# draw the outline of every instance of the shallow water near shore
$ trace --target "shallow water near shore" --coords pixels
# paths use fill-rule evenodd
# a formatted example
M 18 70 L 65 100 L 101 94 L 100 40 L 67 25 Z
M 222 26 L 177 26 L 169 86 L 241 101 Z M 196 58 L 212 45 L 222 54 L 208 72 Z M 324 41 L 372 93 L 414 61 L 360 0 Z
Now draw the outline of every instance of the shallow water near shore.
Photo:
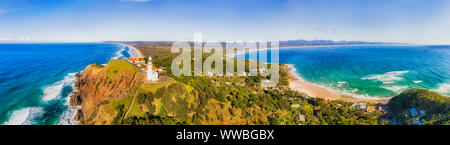
M 405 45 L 362 45 L 360 46 L 328 46 L 310 47 L 288 48 L 279 50 L 280 59 L 279 62 L 285 64 L 292 64 L 296 69 L 298 74 L 307 81 L 311 82 L 324 87 L 333 89 L 343 94 L 366 98 L 375 97 L 382 98 L 398 94 L 403 91 L 414 88 L 422 88 L 435 91 L 445 95 L 450 95 L 450 46 L 427 46 Z M 241 58 L 248 57 L 248 53 L 235 56 Z M 249 53 L 259 53 L 255 51 Z M 270 60 L 270 50 L 268 56 Z
M 68 103 L 68 97 L 73 90 L 72 86 L 75 81 L 75 73 L 83 70 L 87 65 L 95 63 L 101 64 L 105 64 L 112 58 L 117 58 L 129 56 L 127 53 L 128 48 L 122 45 L 116 44 L 90 43 L 76 43 L 72 44 L 67 43 L 63 44 L 0 44 L 0 73 L 0 124 L 68 124 L 63 122 L 70 120 L 72 115 Z

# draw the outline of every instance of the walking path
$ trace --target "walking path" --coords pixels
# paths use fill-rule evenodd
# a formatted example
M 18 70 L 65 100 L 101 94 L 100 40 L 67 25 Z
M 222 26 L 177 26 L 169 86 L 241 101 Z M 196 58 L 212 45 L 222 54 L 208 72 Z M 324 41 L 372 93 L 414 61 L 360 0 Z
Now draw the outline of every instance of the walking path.
M 127 118 L 128 115 L 133 105 L 138 92 L 139 92 L 139 90 L 141 86 L 144 82 L 143 80 L 139 85 L 133 96 L 132 100 L 125 114 L 122 119 L 122 123 L 126 117 Z
M 132 108 L 138 92 L 143 83 L 144 84 L 145 81 L 143 80 L 142 79 L 134 94 L 131 102 L 125 114 L 122 119 L 122 123 L 126 117 L 127 118 L 128 115 Z M 132 46 L 127 44 L 124 45 L 126 45 L 133 50 L 131 54 L 130 53 L 131 57 L 137 57 L 139 58 L 143 56 L 141 52 L 139 50 Z M 142 75 L 142 78 L 145 78 L 144 72 Z M 138 67 L 132 63 L 129 63 L 138 68 L 140 67 Z

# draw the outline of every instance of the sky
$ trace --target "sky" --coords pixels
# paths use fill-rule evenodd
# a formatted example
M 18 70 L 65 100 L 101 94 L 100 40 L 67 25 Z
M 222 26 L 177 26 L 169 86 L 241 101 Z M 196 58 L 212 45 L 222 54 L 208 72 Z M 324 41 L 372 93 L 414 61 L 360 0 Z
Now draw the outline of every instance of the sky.
M 52 42 L 87 42 L 110 41 L 149 41 L 172 40 L 193 40 L 194 33 L 202 33 L 204 40 L 226 41 L 273 40 L 334 40 L 413 43 L 418 44 L 450 44 L 450 0 L 0 0 L 0 41 L 29 41 Z

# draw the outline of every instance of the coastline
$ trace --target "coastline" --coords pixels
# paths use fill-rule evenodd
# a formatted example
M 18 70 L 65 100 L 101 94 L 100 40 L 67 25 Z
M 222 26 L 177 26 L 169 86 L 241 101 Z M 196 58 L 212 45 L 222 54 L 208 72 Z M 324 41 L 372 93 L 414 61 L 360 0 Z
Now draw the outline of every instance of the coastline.
M 293 65 L 289 64 L 287 64 L 288 68 L 289 80 L 289 87 L 293 90 L 301 92 L 306 94 L 311 97 L 324 98 L 322 99 L 331 100 L 340 100 L 348 102 L 356 102 L 377 103 L 386 104 L 391 98 L 392 97 L 386 98 L 358 98 L 354 96 L 346 94 L 341 93 L 335 90 L 318 85 L 307 81 L 298 75 L 298 73 Z
M 348 102 L 360 102 L 380 104 L 387 104 L 392 97 L 383 98 L 379 98 L 373 97 L 374 98 L 362 97 L 358 97 L 357 95 L 346 93 L 340 92 L 336 90 L 315 84 L 307 81 L 300 76 L 299 75 L 295 67 L 291 64 L 286 64 L 288 67 L 289 83 L 289 87 L 293 90 L 301 92 L 306 94 L 310 97 L 314 97 L 321 98 L 328 100 L 340 100 Z M 255 51 L 268 50 L 269 48 L 264 49 L 255 49 L 249 50 L 245 49 L 231 54 L 226 54 L 226 57 L 234 58 L 238 55 L 247 53 Z M 286 49 L 314 47 L 338 46 L 343 46 L 341 45 L 305 45 L 303 46 L 289 46 L 279 47 L 279 49 Z M 355 44 L 350 46 L 356 46 Z M 366 44 L 369 45 L 374 45 L 372 44 Z
M 78 82 L 80 74 L 84 71 L 83 70 L 75 74 L 76 78 L 76 79 L 72 86 L 73 91 L 71 93 L 67 98 L 66 104 L 70 107 L 65 111 L 57 125 L 78 125 L 82 123 L 75 118 L 78 118 L 80 114 L 79 113 L 81 109 L 81 105 L 74 105 L 70 102 L 73 102 L 73 95 L 77 95 L 76 94 L 79 90 L 78 91 L 79 88 L 74 86 L 78 86 Z M 141 52 L 136 48 L 130 45 L 122 43 L 118 43 L 118 44 L 129 48 L 128 52 L 126 53 L 129 53 L 130 57 L 140 58 L 143 56 Z M 125 49 L 123 48 L 121 49 L 120 49 L 116 52 L 116 56 L 115 56 L 110 59 L 117 59 L 121 57 L 120 53 L 124 51 Z
M 141 58 L 145 55 L 141 55 L 143 54 L 136 48 L 131 45 L 122 43 L 120 43 L 120 44 L 125 46 L 129 48 L 129 51 L 128 52 L 130 56 L 130 58 Z

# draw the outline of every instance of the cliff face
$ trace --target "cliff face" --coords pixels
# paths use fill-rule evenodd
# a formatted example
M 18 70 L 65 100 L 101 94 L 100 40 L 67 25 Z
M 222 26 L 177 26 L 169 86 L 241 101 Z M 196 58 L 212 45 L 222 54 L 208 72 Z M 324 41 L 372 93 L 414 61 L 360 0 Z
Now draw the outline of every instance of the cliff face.
M 142 74 L 140 70 L 136 68 L 132 65 L 123 60 L 112 60 L 105 66 L 101 66 L 96 64 L 90 65 L 85 68 L 83 72 L 76 75 L 77 80 L 74 86 L 77 91 L 71 95 L 70 105 L 75 106 L 81 106 L 81 108 L 77 113 L 75 119 L 79 121 L 84 124 L 95 123 L 96 119 L 95 118 L 100 115 L 98 110 L 100 105 L 107 102 L 112 99 L 117 98 L 121 98 L 129 96 L 133 94 L 137 87 L 140 83 L 142 78 Z

